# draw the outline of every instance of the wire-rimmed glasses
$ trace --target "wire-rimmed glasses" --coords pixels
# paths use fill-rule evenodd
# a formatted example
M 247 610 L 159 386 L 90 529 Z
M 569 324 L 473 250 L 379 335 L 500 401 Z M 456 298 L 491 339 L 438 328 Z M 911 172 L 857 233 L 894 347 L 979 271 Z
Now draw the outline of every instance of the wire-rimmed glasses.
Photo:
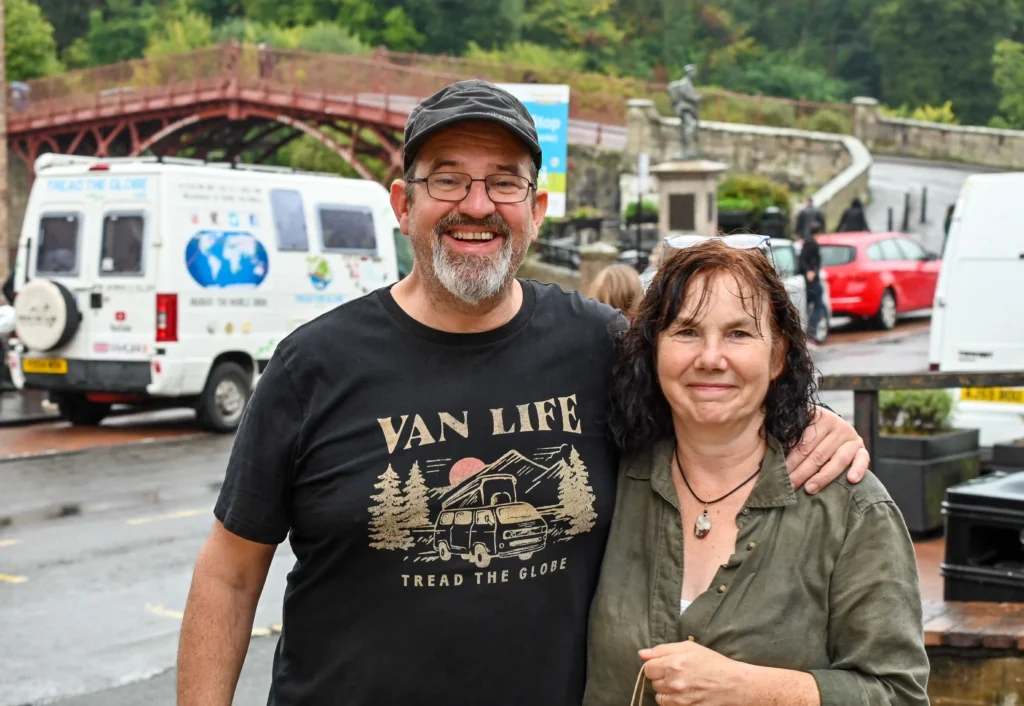
M 473 183 L 479 181 L 483 182 L 488 196 L 494 203 L 512 204 L 524 201 L 528 196 L 531 188 L 536 189 L 536 185 L 525 177 L 509 174 L 494 174 L 481 178 L 474 178 L 468 174 L 456 172 L 436 172 L 425 177 L 409 179 L 407 183 L 425 183 L 429 195 L 436 200 L 455 202 L 463 201 L 469 193 Z
M 729 247 L 742 250 L 757 249 L 766 250 L 774 266 L 775 262 L 771 248 L 770 237 L 756 234 L 734 234 L 721 236 L 685 235 L 668 236 L 664 238 L 665 244 L 675 249 L 685 249 L 706 242 L 716 240 Z

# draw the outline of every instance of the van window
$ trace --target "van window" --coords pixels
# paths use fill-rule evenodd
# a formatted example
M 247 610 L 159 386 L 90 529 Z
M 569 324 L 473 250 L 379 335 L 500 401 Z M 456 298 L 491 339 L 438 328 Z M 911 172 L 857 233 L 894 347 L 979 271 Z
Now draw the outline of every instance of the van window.
M 820 246 L 821 264 L 824 267 L 845 265 L 854 261 L 856 257 L 856 249 L 851 246 L 827 245 Z
M 794 248 L 790 247 L 776 247 L 771 250 L 775 263 L 776 269 L 781 277 L 789 277 L 795 275 L 797 270 L 797 259 Z
M 395 243 L 398 274 L 399 279 L 406 277 L 412 270 L 414 258 L 410 239 L 403 234 L 400 228 L 394 228 L 393 233 Z
M 477 511 L 476 516 L 476 523 L 479 525 L 494 525 L 494 516 L 492 511 L 488 510 L 484 510 L 482 511 Z
M 294 190 L 272 189 L 270 193 L 270 198 L 277 239 L 278 249 L 282 251 L 308 251 L 308 234 L 303 203 L 300 193 Z
M 470 511 L 460 511 L 455 513 L 455 525 L 471 525 L 472 523 L 473 513 Z
M 451 525 L 453 522 L 454 513 L 450 512 L 446 512 L 441 514 L 439 521 L 440 525 Z
M 49 215 L 41 217 L 36 267 L 36 274 L 57 275 L 78 275 L 80 217 L 76 214 L 63 214 L 61 215 Z
M 143 275 L 144 216 L 136 214 L 109 214 L 104 217 L 100 267 L 100 275 Z
M 331 205 L 318 207 L 323 249 L 329 251 L 355 252 L 376 255 L 377 247 L 372 212 L 368 207 L 338 206 Z

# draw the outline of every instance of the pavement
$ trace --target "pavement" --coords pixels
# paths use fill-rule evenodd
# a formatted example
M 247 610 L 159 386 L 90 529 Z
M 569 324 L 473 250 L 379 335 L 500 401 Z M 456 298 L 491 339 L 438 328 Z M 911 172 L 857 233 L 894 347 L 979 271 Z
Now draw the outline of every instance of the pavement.
M 944 241 L 944 224 L 947 208 L 955 203 L 965 179 L 972 174 L 1000 171 L 995 169 L 956 164 L 887 157 L 875 155 L 869 178 L 871 201 L 867 206 L 866 217 L 872 232 L 888 231 L 888 208 L 893 210 L 893 231 L 901 231 L 906 195 L 910 195 L 910 216 L 908 233 L 928 250 L 941 254 Z M 921 221 L 921 200 L 925 201 L 925 221 Z M 923 190 L 926 186 L 928 191 L 925 199 Z

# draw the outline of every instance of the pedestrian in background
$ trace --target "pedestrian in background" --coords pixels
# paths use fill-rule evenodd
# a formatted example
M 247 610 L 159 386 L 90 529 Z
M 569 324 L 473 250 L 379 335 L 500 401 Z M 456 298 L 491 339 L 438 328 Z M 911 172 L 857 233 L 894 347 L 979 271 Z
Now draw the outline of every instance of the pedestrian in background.
M 821 257 L 820 248 L 815 238 L 822 230 L 821 225 L 816 222 L 812 225 L 810 236 L 803 239 L 798 262 L 799 270 L 805 277 L 807 302 L 809 308 L 808 327 L 807 331 L 808 337 L 817 343 L 817 328 L 825 312 L 823 297 L 824 293 L 820 280 Z
M 854 197 L 850 206 L 843 212 L 836 232 L 871 232 L 865 216 L 863 204 L 859 197 Z
M 800 212 L 797 217 L 795 230 L 795 234 L 798 239 L 806 239 L 810 235 L 812 225 L 817 222 L 821 224 L 821 228 L 824 229 L 825 221 L 824 213 L 820 209 L 814 205 L 812 198 L 808 197 L 805 201 L 805 207 Z
M 627 318 L 631 318 L 631 312 L 643 295 L 643 288 L 639 274 L 634 267 L 624 264 L 615 264 L 607 267 L 600 272 L 591 286 L 591 297 L 622 312 Z

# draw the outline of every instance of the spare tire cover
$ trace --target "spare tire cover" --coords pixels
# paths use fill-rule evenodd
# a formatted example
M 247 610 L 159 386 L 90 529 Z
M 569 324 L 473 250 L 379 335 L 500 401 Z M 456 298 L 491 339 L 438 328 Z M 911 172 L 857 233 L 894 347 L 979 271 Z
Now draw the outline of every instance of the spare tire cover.
M 54 281 L 42 279 L 33 279 L 18 291 L 15 303 L 15 331 L 17 339 L 33 351 L 49 351 L 64 345 L 72 339 L 78 329 L 81 319 L 74 297 L 66 287 Z

